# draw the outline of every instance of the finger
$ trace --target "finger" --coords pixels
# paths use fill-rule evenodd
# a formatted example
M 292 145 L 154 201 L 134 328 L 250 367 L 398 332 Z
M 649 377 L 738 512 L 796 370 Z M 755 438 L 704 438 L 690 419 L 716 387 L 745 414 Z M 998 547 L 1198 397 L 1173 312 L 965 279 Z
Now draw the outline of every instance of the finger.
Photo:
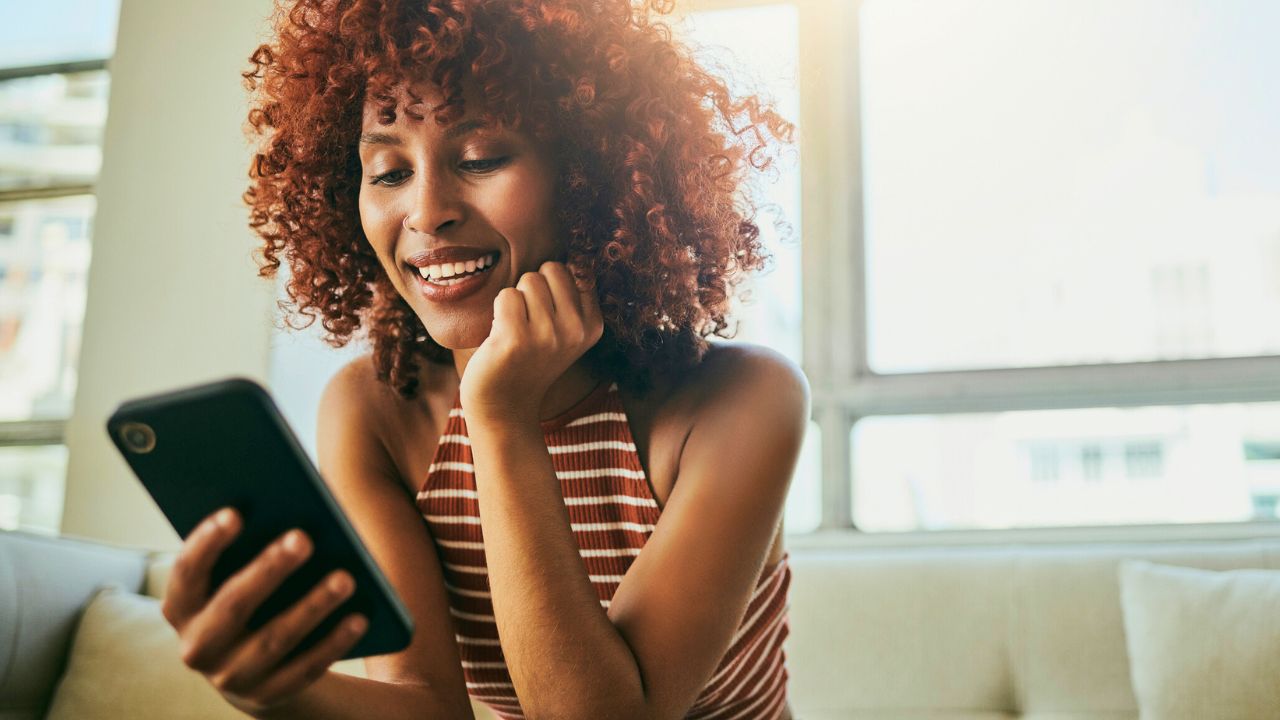
M 233 508 L 224 508 L 205 518 L 187 537 L 170 573 L 161 605 L 162 616 L 180 632 L 191 617 L 198 613 L 207 601 L 211 574 L 214 564 L 240 531 L 240 522 L 238 514 Z
M 546 278 L 558 316 L 563 315 L 571 310 L 580 314 L 582 309 L 581 296 L 573 277 L 568 268 L 563 263 L 550 261 L 543 264 L 539 272 Z
M 332 573 L 319 583 L 303 598 L 264 626 L 236 650 L 232 658 L 222 670 L 216 685 L 221 689 L 238 694 L 242 694 L 258 686 L 290 651 L 354 592 L 354 581 L 347 572 L 340 570 Z
M 517 331 L 527 326 L 528 322 L 528 311 L 524 296 L 520 291 L 514 288 L 503 288 L 496 297 L 494 303 L 494 328 L 505 327 L 509 328 L 513 331 Z
M 331 665 L 342 658 L 366 632 L 368 623 L 364 615 L 354 614 L 343 619 L 325 638 L 272 675 L 258 689 L 259 699 L 268 705 L 298 692 L 320 678 Z
M 312 545 L 304 532 L 291 530 L 263 551 L 251 562 L 226 581 L 201 612 L 190 621 L 184 638 L 183 661 L 192 668 L 202 672 L 210 672 L 220 667 L 228 649 L 240 638 L 251 615 L 279 586 L 287 576 L 299 567 L 310 553 Z
M 528 310 L 529 325 L 537 337 L 543 339 L 551 339 L 555 337 L 555 329 L 556 307 L 546 278 L 541 273 L 525 273 L 517 284 L 517 288 L 524 297 Z

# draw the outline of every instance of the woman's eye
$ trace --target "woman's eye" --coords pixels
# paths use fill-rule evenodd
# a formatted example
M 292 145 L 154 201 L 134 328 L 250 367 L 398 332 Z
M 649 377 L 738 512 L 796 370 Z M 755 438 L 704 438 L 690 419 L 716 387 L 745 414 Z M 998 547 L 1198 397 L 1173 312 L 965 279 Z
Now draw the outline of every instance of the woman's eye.
M 510 157 L 503 157 L 489 158 L 473 160 L 460 161 L 459 165 L 464 171 L 481 174 L 491 172 L 501 167 L 507 163 Z
M 393 186 L 401 184 L 411 174 L 406 170 L 392 170 L 392 171 L 372 176 L 370 182 L 371 184 L 376 185 Z

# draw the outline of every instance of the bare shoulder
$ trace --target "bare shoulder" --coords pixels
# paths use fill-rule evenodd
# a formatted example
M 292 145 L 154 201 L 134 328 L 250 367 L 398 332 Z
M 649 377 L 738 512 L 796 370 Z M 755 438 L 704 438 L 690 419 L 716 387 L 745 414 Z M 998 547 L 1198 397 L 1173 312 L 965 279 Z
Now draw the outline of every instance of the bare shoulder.
M 395 463 L 391 460 L 386 441 L 386 411 L 393 401 L 387 394 L 394 392 L 378 380 L 370 355 L 363 355 L 342 366 L 328 381 L 321 395 L 317 415 L 317 447 L 322 472 L 338 466 L 375 466 L 380 474 L 393 475 Z
M 450 392 L 456 391 L 456 381 L 452 384 L 444 367 L 424 363 L 420 370 L 420 391 L 416 397 L 406 399 L 387 383 L 379 379 L 371 354 L 366 354 L 349 361 L 333 375 L 322 392 L 318 412 L 318 446 L 322 466 L 329 460 L 344 461 L 342 456 L 359 455 L 361 464 L 375 465 L 389 476 L 411 478 L 420 473 L 421 458 L 412 451 L 421 442 L 409 442 L 410 438 L 434 437 L 452 399 Z
M 775 422 L 799 421 L 802 426 L 807 419 L 809 403 L 809 386 L 804 374 L 796 364 L 778 352 L 759 345 L 717 342 L 712 345 L 698 365 L 672 383 L 662 405 L 669 405 L 693 419 L 719 417 L 727 413 L 750 412 L 759 417 L 770 417 Z
M 371 354 L 364 354 L 343 365 L 328 381 L 321 395 L 320 410 L 322 418 L 329 411 L 345 417 L 362 416 L 372 420 L 379 415 L 378 410 L 385 409 L 392 400 L 393 390 L 378 380 Z
M 659 380 L 651 391 L 628 406 L 638 447 L 642 447 L 659 504 L 664 506 L 678 481 L 685 483 L 706 473 L 691 470 L 699 466 L 718 469 L 752 458 L 757 470 L 774 465 L 773 471 L 750 474 L 760 482 L 763 497 L 789 484 L 791 468 L 802 444 L 809 416 L 809 387 L 803 373 L 791 360 L 770 349 L 750 344 L 716 342 L 695 367 Z M 741 490 L 740 484 L 729 491 Z
M 320 403 L 322 414 L 326 408 L 349 419 L 362 419 L 386 428 L 398 427 L 398 420 L 417 419 L 430 419 L 433 409 L 441 403 L 452 402 L 452 392 L 456 392 L 456 380 L 450 384 L 450 368 L 425 362 L 420 365 L 418 395 L 414 398 L 405 399 L 391 386 L 378 378 L 372 354 L 366 353 L 346 363 L 330 378 L 322 394 Z
M 734 509 L 716 517 L 735 518 L 715 527 L 742 540 L 749 535 L 762 543 L 773 538 L 763 561 L 771 567 L 785 554 L 781 515 L 807 429 L 810 396 L 807 380 L 797 365 L 772 349 L 746 344 L 716 342 L 695 367 L 665 382 L 652 398 L 651 455 L 654 487 L 669 523 L 678 527 L 686 522 L 709 529 L 708 518 L 728 508 Z

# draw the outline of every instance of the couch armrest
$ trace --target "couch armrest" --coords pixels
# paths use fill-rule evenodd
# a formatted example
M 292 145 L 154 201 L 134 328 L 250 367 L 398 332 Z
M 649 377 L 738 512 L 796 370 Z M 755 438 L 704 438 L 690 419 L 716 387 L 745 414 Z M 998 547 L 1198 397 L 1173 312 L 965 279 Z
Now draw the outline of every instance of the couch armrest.
M 99 587 L 113 583 L 136 593 L 142 586 L 147 557 L 144 552 L 65 538 L 54 538 L 19 532 L 0 531 L 0 715 L 7 718 L 42 717 L 57 680 L 65 667 L 66 657 L 80 613 Z

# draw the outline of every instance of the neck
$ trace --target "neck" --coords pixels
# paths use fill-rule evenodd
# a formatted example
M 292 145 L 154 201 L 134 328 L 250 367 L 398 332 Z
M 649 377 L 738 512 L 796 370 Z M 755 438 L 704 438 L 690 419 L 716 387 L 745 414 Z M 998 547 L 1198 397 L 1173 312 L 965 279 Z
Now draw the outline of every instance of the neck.
M 547 391 L 540 406 L 539 418 L 543 420 L 555 418 L 574 406 L 598 386 L 599 379 L 593 375 L 581 359 L 576 362 L 558 378 Z M 453 361 L 459 378 L 463 376 L 465 369 L 476 349 L 452 350 Z

